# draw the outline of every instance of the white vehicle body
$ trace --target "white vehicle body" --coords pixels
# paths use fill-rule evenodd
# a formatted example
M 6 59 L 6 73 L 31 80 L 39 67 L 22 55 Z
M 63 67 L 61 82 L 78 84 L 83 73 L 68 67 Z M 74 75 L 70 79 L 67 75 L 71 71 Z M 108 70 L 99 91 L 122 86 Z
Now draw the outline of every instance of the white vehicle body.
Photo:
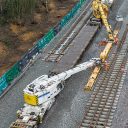
M 47 75 L 43 75 L 35 80 L 27 86 L 24 90 L 24 94 L 25 102 L 24 107 L 17 111 L 18 118 L 16 122 L 13 122 L 10 128 L 36 128 L 39 123 L 42 123 L 42 120 L 47 110 L 49 110 L 53 104 L 55 100 L 55 95 L 56 97 L 64 87 L 63 82 L 74 74 L 79 73 L 77 72 L 83 71 L 90 67 L 92 67 L 98 64 L 100 64 L 100 59 L 95 58 L 91 60 L 78 65 L 74 68 L 54 76 L 51 76 L 49 79 Z M 21 127 L 19 124 L 21 123 L 23 127 Z M 14 126 L 15 124 L 16 126 L 16 127 Z
M 110 8 L 112 5 L 114 0 L 101 0 L 102 3 L 108 5 Z
M 54 98 L 50 100 L 41 105 L 37 106 L 27 105 L 29 104 L 24 104 L 24 107 L 17 111 L 18 120 L 17 118 L 16 122 L 13 122 L 10 127 L 11 128 L 36 128 L 39 123 L 42 123 L 42 120 L 47 110 L 49 110 L 55 101 L 55 98 Z
M 54 98 L 48 101 L 43 104 L 37 106 L 27 105 L 29 104 L 24 104 L 24 107 L 22 108 L 18 111 L 17 110 L 17 115 L 18 113 L 20 119 L 21 117 L 24 123 L 25 121 L 25 123 L 29 121 L 30 119 L 34 119 L 33 120 L 37 118 L 37 116 L 39 116 L 43 118 L 44 115 L 47 109 L 48 111 L 54 102 L 55 100 L 55 98 Z
M 26 103 L 32 105 L 38 105 L 42 104 L 55 97 L 64 87 L 62 83 L 67 79 L 72 76 L 72 75 L 84 70 L 85 70 L 90 67 L 95 66 L 97 61 L 98 60 L 94 59 L 89 61 L 78 65 L 74 68 L 67 71 L 61 73 L 57 75 L 53 76 L 49 78 L 48 77 L 47 75 L 44 75 L 38 78 L 28 85 L 24 90 L 24 98 Z

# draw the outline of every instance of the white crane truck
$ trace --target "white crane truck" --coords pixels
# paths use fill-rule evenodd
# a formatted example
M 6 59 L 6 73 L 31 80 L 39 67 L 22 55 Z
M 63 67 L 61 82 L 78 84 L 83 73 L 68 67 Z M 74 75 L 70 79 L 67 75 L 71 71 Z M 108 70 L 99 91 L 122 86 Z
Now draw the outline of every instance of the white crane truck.
M 97 65 L 101 63 L 101 59 L 97 58 L 94 58 L 89 61 L 78 65 L 74 68 L 51 77 L 48 77 L 48 75 L 43 75 L 35 80 L 26 87 L 23 92 L 24 92 L 24 100 L 25 102 L 24 107 L 17 111 L 17 120 L 10 125 L 10 128 L 37 128 L 39 123 L 42 123 L 42 120 L 47 110 L 49 110 L 53 104 L 55 100 L 55 98 L 60 92 L 64 87 L 63 82 L 70 77 L 78 72 L 86 70 L 86 69 Z M 101 2 L 109 6 L 110 8 L 113 3 L 113 0 L 101 0 Z
M 42 120 L 47 110 L 49 110 L 53 104 L 55 100 L 55 96 L 57 96 L 64 87 L 63 82 L 73 75 L 81 71 L 87 70 L 86 69 L 100 64 L 101 62 L 99 58 L 94 58 L 87 62 L 85 62 L 76 66 L 76 67 L 64 72 L 60 73 L 60 74 L 49 77 L 47 76 L 49 75 L 43 75 L 35 80 L 31 83 L 23 90 L 24 94 L 24 100 L 25 102 L 24 107 L 17 111 L 17 117 L 18 119 L 10 125 L 10 128 L 37 128 L 38 124 L 43 122 L 42 121 Z

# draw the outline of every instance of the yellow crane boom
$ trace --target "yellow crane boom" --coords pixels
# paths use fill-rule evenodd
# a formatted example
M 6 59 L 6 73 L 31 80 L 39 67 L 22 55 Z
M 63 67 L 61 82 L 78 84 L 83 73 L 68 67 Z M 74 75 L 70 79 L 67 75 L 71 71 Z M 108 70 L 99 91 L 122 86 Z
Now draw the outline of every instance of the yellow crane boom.
M 118 31 L 116 30 L 113 32 L 112 33 L 111 26 L 109 23 L 107 17 L 108 19 L 108 6 L 102 3 L 101 0 L 94 0 L 92 4 L 93 14 L 93 16 L 97 19 L 101 19 L 103 24 L 104 24 L 107 30 L 108 34 L 108 38 L 109 40 L 104 50 L 102 52 L 101 51 L 100 58 L 103 63 L 105 62 L 112 47 L 112 43 L 117 41 L 115 39 L 116 35 L 117 37 Z M 89 79 L 87 85 L 86 83 L 85 90 L 87 91 L 91 91 L 98 75 L 100 71 L 101 67 L 97 67 L 99 66 L 95 67 Z
M 103 24 L 104 24 L 106 28 L 108 33 L 108 37 L 110 41 L 114 41 L 114 38 L 113 33 L 111 29 L 111 25 L 109 23 L 107 17 L 108 19 L 108 6 L 102 3 L 101 0 L 94 0 L 92 3 L 93 15 L 95 18 L 100 19 L 101 19 Z

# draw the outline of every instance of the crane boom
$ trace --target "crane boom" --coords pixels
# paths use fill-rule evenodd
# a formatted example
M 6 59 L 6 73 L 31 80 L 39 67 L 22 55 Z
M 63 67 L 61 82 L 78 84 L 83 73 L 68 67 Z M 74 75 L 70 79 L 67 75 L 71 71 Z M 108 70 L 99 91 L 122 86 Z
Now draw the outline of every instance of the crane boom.
M 114 38 L 113 33 L 111 27 L 111 26 L 108 21 L 107 19 L 108 17 L 108 5 L 103 3 L 101 0 L 94 0 L 92 4 L 93 14 L 94 17 L 98 19 L 101 19 L 103 24 L 104 24 L 108 33 L 108 36 L 110 41 L 114 41 Z
M 47 75 L 44 75 L 38 78 L 28 85 L 24 90 L 24 97 L 25 103 L 32 105 L 38 105 L 42 104 L 56 96 L 63 88 L 63 84 L 62 83 L 67 79 L 72 76 L 72 75 L 84 70 L 85 70 L 90 67 L 95 66 L 99 61 L 99 59 L 91 59 L 90 61 L 86 62 L 83 63 L 78 65 L 74 68 L 70 69 L 67 71 L 61 73 L 57 75 L 53 76 L 49 78 L 48 77 Z

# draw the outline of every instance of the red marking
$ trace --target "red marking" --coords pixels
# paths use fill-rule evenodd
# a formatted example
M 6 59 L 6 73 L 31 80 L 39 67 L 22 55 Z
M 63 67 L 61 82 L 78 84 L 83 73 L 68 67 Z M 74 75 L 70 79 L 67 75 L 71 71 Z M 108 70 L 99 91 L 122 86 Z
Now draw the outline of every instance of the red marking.
M 114 43 L 117 44 L 118 44 L 118 40 L 119 42 L 117 35 L 114 39 Z
M 108 71 L 110 67 L 110 65 L 107 61 L 106 63 L 105 61 L 104 66 L 105 71 Z
M 107 46 L 105 45 L 109 42 L 105 41 L 100 41 L 99 44 L 99 46 Z

